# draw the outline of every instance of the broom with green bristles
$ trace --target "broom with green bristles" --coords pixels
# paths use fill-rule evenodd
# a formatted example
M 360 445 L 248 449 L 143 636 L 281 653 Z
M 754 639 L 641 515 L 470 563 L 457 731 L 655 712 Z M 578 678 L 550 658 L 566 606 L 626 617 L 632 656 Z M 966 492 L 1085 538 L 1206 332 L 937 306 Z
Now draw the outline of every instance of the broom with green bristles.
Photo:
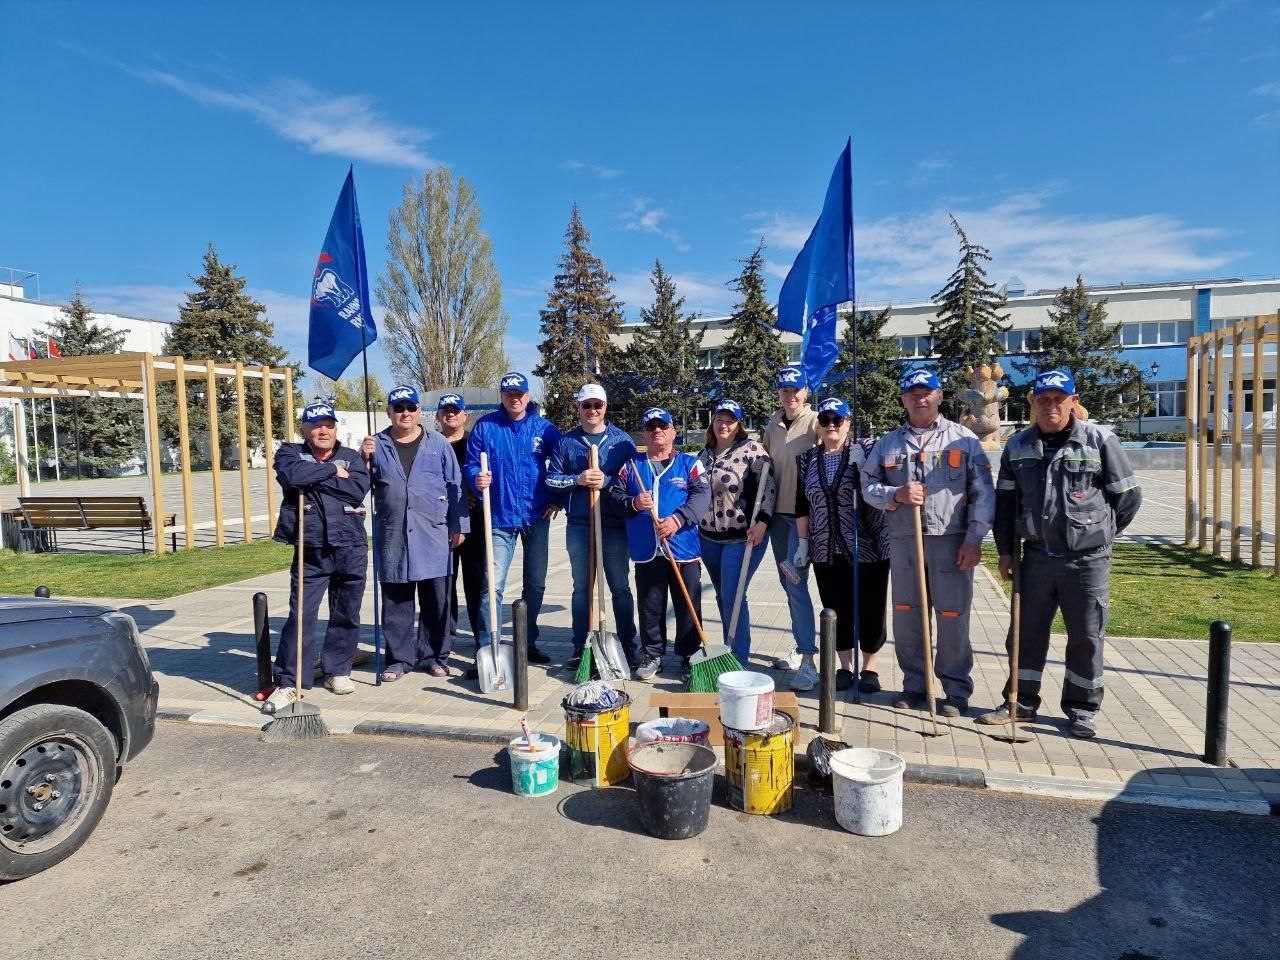
M 596 630 L 596 606 L 594 598 L 597 585 L 595 579 L 596 566 L 595 559 L 595 552 L 598 548 L 594 538 L 595 529 L 593 523 L 590 529 L 589 552 L 590 569 L 589 574 L 589 603 L 589 633 Z M 592 645 L 589 639 L 584 645 L 574 677 L 574 683 L 580 685 L 591 680 L 593 665 Z M 590 491 L 591 510 L 594 514 L 598 493 L 593 487 Z M 594 453 L 596 448 L 591 444 L 589 452 Z
M 717 692 L 719 675 L 745 669 L 726 644 L 709 645 L 700 620 L 682 576 L 679 565 L 657 532 L 658 516 L 656 502 L 652 502 L 650 508 L 659 550 L 671 565 L 675 580 L 685 601 L 702 646 L 690 658 L 690 676 L 687 691 L 695 693 Z M 635 476 L 642 492 L 648 494 L 641 474 L 633 461 Z

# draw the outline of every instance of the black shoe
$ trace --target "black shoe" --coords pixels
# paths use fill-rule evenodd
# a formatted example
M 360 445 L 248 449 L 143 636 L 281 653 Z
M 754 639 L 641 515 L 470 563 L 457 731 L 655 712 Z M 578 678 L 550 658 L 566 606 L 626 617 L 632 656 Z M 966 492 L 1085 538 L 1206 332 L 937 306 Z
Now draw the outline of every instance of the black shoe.
M 927 699 L 925 695 L 920 693 L 910 693 L 904 691 L 893 703 L 894 709 L 907 709 L 914 710 L 925 709 L 927 706 Z
M 463 678 L 469 680 L 477 680 L 479 676 L 479 672 L 478 669 L 473 667 L 464 671 Z
M 1096 721 L 1092 716 L 1076 715 L 1070 719 L 1069 727 L 1069 731 L 1072 736 L 1081 739 L 1090 739 L 1096 736 Z
M 858 687 L 860 691 L 864 693 L 872 693 L 879 692 L 882 688 L 877 671 L 866 670 L 861 671 Z
M 1010 720 L 1008 704 L 1006 703 L 993 710 L 978 716 L 974 722 L 983 725 L 1008 725 Z M 1036 711 L 1026 708 L 1019 704 L 1017 718 L 1019 723 L 1035 722 L 1037 718 Z
M 685 686 L 689 685 L 691 674 L 691 667 L 689 658 L 681 658 L 680 683 Z
M 582 657 L 582 653 L 576 653 L 566 660 L 563 666 L 565 670 L 571 673 L 576 673 L 580 665 Z
M 943 716 L 949 718 L 957 718 L 966 715 L 969 707 L 969 702 L 967 698 L 948 696 L 943 703 L 938 712 Z
M 533 664 L 546 664 L 551 663 L 551 658 L 541 651 L 534 645 L 529 645 L 527 649 L 527 662 Z
M 853 684 L 853 675 L 852 671 L 843 669 L 836 670 L 835 685 L 837 691 L 847 691 Z
M 654 679 L 660 671 L 661 665 L 661 661 L 657 658 L 645 658 L 635 670 L 635 676 L 637 680 L 646 681 L 650 681 Z

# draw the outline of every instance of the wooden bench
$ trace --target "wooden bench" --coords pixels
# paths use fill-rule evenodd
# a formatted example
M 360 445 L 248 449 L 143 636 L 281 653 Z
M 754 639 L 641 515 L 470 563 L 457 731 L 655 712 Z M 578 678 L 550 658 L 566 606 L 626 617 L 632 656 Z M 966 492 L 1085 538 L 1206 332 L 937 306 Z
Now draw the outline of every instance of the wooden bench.
M 142 540 L 142 552 L 147 551 L 147 531 L 154 530 L 162 536 L 164 528 L 172 528 L 172 546 L 176 552 L 176 514 L 165 514 L 163 525 L 157 527 L 144 498 L 135 496 L 87 496 L 83 497 L 19 497 L 24 528 L 28 530 L 50 530 L 53 534 L 55 552 L 57 548 L 57 533 L 58 529 L 81 530 L 118 529 L 139 530 Z

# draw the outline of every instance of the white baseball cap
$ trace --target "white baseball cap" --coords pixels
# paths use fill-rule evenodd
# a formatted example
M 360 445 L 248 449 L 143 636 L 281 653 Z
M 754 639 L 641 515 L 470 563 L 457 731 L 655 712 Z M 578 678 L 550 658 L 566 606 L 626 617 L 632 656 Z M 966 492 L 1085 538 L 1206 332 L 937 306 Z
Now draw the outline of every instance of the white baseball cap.
M 598 400 L 607 403 L 607 398 L 605 390 L 601 385 L 593 383 L 589 383 L 583 385 L 578 391 L 575 400 L 580 403 L 586 400 Z

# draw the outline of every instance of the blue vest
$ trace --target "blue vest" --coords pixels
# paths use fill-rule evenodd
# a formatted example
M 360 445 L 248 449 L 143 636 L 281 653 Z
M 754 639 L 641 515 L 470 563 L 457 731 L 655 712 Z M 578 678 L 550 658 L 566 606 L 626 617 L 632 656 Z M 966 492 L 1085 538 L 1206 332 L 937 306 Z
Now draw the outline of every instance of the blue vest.
M 688 502 L 689 481 L 705 472 L 697 458 L 689 453 L 677 452 L 659 477 L 655 488 L 652 465 L 645 454 L 638 454 L 626 463 L 618 474 L 618 480 L 631 498 L 643 492 L 636 475 L 637 471 L 654 500 L 659 518 L 663 520 L 676 512 Z M 626 526 L 631 558 L 636 563 L 646 562 L 660 556 L 652 514 L 647 510 L 628 518 Z M 665 543 L 676 560 L 682 562 L 700 559 L 700 545 L 696 523 L 683 525 L 678 533 Z

